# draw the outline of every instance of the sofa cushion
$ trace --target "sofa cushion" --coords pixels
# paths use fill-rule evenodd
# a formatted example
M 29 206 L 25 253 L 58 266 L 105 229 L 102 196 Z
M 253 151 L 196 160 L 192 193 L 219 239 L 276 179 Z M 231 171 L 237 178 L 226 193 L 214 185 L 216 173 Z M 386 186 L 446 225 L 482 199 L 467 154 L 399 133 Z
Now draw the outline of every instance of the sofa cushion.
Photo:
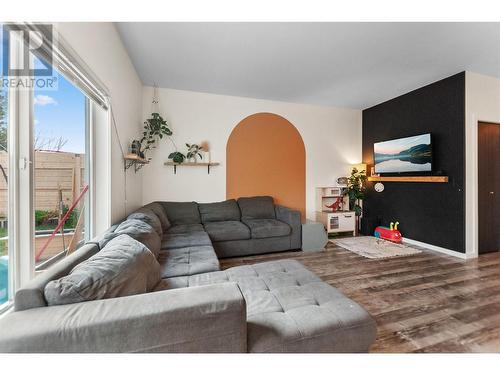
M 44 293 L 48 305 L 61 305 L 93 300 L 119 297 L 149 292 L 153 290 L 160 280 L 160 267 L 153 254 L 141 243 L 127 235 L 122 234 L 109 242 L 101 251 L 79 264 L 71 270 L 69 274 L 56 280 L 51 281 L 45 286 Z
M 164 232 L 168 230 L 169 229 L 171 225 L 168 219 L 168 217 L 166 213 L 164 208 L 160 202 L 153 202 L 143 206 L 151 210 L 156 214 L 160 221 Z
M 166 234 L 187 234 L 195 232 L 204 231 L 204 228 L 202 224 L 181 224 L 179 225 L 174 225 L 170 227 Z
M 359 305 L 345 296 L 335 288 L 321 281 L 317 276 L 295 260 L 281 260 L 250 265 L 238 266 L 222 271 L 190 276 L 177 277 L 166 280 L 162 285 L 163 288 L 189 287 L 228 282 L 236 282 L 243 294 L 247 309 L 248 352 L 354 352 L 367 351 L 376 336 L 376 325 L 370 315 Z
M 120 224 L 114 224 L 104 232 L 91 239 L 88 243 L 92 243 L 97 245 L 100 251 L 109 241 L 117 236 L 114 232 L 118 226 Z
M 161 249 L 163 250 L 167 249 L 171 249 L 194 246 L 211 246 L 212 243 L 207 233 L 203 231 L 195 231 L 190 233 L 168 233 L 163 236 L 162 240 Z
M 96 237 L 91 243 L 95 244 L 101 249 L 105 247 L 107 243 L 121 234 L 113 231 L 107 231 L 101 235 Z
M 94 243 L 87 243 L 76 250 L 56 263 L 52 265 L 22 286 L 15 294 L 14 305 L 15 311 L 20 311 L 35 308 L 47 306 L 47 302 L 44 295 L 44 290 L 48 282 L 55 280 L 67 275 L 74 267 L 98 253 L 99 249 L 98 245 Z
M 266 238 L 287 236 L 291 234 L 291 227 L 287 224 L 283 222 L 273 219 L 247 219 L 243 221 L 250 229 L 252 238 Z
M 191 224 L 197 224 L 201 223 L 200 214 L 199 215 L 198 204 L 195 202 L 161 202 L 166 212 L 169 221 L 172 225 Z
M 114 233 L 117 234 L 126 234 L 145 245 L 156 257 L 160 250 L 161 242 L 161 238 L 157 233 L 150 225 L 143 221 L 136 219 L 128 219 L 120 224 L 116 229 Z
M 220 269 L 218 260 L 212 246 L 195 246 L 191 247 L 187 247 L 161 251 L 158 259 L 161 267 L 161 278 L 167 278 L 181 276 L 187 276 L 202 273 L 216 271 Z
M 204 224 L 204 227 L 209 236 L 211 240 L 215 242 L 220 241 L 243 240 L 250 239 L 250 230 L 246 225 L 239 221 L 221 221 L 219 222 L 208 222 Z
M 242 221 L 245 219 L 275 219 L 275 210 L 273 200 L 273 198 L 269 196 L 257 196 L 255 197 L 243 197 L 238 199 L 238 204 L 240 208 L 241 212 Z
M 241 216 L 239 207 L 235 199 L 232 199 L 221 202 L 209 203 L 198 203 L 202 223 L 210 222 L 229 221 L 240 221 Z
M 157 233 L 160 237 L 163 235 L 163 231 L 161 223 L 157 215 L 151 210 L 143 207 L 137 210 L 128 216 L 127 219 L 136 219 L 141 220 L 145 222 L 151 226 Z

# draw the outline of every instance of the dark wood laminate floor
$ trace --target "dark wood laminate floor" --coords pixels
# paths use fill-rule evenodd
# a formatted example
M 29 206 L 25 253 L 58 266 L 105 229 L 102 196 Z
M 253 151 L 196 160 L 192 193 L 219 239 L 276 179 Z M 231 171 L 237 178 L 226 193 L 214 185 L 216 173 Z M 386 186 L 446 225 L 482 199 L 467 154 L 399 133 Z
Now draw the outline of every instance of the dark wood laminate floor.
M 221 261 L 222 268 L 273 260 L 291 258 L 298 260 L 324 280 L 365 307 L 376 319 L 378 326 L 378 335 L 371 352 L 500 352 L 500 253 L 483 254 L 479 259 L 465 260 L 428 251 L 412 256 L 378 260 L 367 259 L 330 243 L 325 251 L 308 253 L 302 252 L 290 252 L 226 259 Z

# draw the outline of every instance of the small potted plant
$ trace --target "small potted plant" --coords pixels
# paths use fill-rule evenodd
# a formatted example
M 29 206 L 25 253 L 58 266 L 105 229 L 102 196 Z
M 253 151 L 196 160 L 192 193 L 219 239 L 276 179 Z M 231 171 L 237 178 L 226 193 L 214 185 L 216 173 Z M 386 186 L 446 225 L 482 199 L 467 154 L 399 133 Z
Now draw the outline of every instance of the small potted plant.
M 145 157 L 144 153 L 142 150 L 142 146 L 140 141 L 136 139 L 132 141 L 130 147 L 130 153 L 131 153 L 140 157 L 144 159 Z
M 190 144 L 186 143 L 186 146 L 188 149 L 186 156 L 187 159 L 190 160 L 194 161 L 196 164 L 197 160 L 197 157 L 199 157 L 201 161 L 203 158 L 201 151 L 203 151 L 203 147 L 199 145 L 195 144 Z
M 170 153 L 168 157 L 170 159 L 175 163 L 180 164 L 182 164 L 186 158 L 186 156 L 182 153 L 178 151 L 176 151 L 171 153 Z

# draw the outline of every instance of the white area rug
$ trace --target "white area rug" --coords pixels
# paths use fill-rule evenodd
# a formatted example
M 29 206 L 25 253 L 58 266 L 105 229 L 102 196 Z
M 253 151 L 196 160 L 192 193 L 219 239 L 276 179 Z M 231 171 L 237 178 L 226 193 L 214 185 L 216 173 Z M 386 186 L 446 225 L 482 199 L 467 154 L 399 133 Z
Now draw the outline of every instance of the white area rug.
M 343 248 L 365 257 L 372 259 L 390 258 L 400 256 L 407 256 L 421 253 L 422 251 L 403 244 L 398 244 L 371 236 L 361 236 L 357 237 L 353 237 L 336 239 L 329 241 Z

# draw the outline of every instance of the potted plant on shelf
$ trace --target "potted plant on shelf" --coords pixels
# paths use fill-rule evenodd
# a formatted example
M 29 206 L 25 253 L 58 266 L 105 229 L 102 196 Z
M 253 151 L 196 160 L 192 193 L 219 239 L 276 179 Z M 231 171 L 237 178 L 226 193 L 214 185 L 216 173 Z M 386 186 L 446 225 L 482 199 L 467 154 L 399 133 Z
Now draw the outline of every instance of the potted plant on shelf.
M 361 215 L 362 211 L 361 202 L 365 195 L 366 172 L 363 170 L 359 172 L 357 168 L 353 168 L 350 176 L 348 179 L 347 194 L 349 198 L 349 209 L 355 212 L 356 223 L 355 224 L 355 235 L 357 236 L 359 233 L 359 219 Z
M 175 163 L 180 164 L 182 164 L 186 158 L 186 156 L 182 153 L 178 151 L 176 151 L 171 153 L 170 153 L 168 157 L 170 159 Z
M 190 144 L 186 143 L 186 146 L 188 149 L 186 156 L 187 160 L 192 160 L 197 163 L 197 157 L 200 157 L 200 160 L 204 159 L 203 158 L 201 151 L 203 151 L 203 147 L 196 144 Z
M 138 156 L 143 159 L 145 159 L 145 156 L 143 151 L 142 150 L 142 146 L 140 141 L 138 140 L 133 140 L 130 145 L 130 153 Z

